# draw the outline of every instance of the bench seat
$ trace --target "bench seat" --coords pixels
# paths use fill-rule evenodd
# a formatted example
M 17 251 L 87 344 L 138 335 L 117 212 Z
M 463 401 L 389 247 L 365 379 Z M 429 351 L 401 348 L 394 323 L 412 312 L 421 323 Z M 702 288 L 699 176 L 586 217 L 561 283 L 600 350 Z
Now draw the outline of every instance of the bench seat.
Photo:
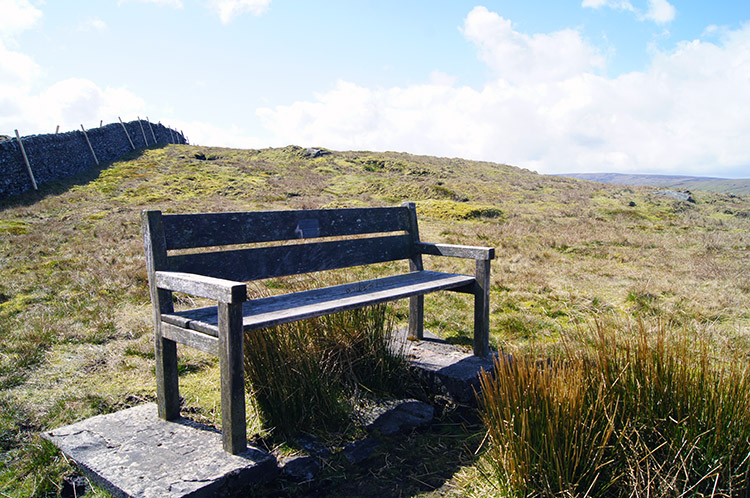
M 442 290 L 466 288 L 465 292 L 469 293 L 473 292 L 474 276 L 428 271 L 418 271 L 404 274 L 269 297 L 251 300 L 243 303 L 243 331 L 263 328 L 381 303 Z M 217 305 L 162 315 L 162 321 L 173 326 L 198 332 L 217 338 L 219 333 Z M 206 344 L 218 342 L 207 339 Z

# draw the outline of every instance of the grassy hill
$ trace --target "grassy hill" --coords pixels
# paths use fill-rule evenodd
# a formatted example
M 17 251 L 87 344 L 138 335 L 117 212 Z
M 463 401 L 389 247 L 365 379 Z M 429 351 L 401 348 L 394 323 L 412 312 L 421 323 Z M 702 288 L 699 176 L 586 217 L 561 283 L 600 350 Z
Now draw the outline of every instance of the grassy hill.
M 559 175 L 592 181 L 622 185 L 655 186 L 677 190 L 700 190 L 741 195 L 750 195 L 750 179 L 733 179 L 668 175 L 648 175 L 605 173 L 575 173 Z
M 491 345 L 512 354 L 532 350 L 554 356 L 603 323 L 660 323 L 680 335 L 708 334 L 717 355 L 750 354 L 750 197 L 703 191 L 694 192 L 695 204 L 659 196 L 652 187 L 614 185 L 539 174 L 506 165 L 399 153 L 335 152 L 320 155 L 299 147 L 254 150 L 172 145 L 134 153 L 98 171 L 0 202 L 0 452 L 0 491 L 7 496 L 41 496 L 54 492 L 71 467 L 37 435 L 42 431 L 154 399 L 153 359 L 149 301 L 139 219 L 141 209 L 186 212 L 396 205 L 405 200 L 417 202 L 423 241 L 495 246 L 498 255 L 492 266 Z M 180 357 L 181 385 L 186 411 L 199 421 L 217 424 L 218 409 L 217 366 L 214 359 L 188 350 Z M 471 343 L 471 304 L 466 296 L 446 294 L 426 298 L 426 328 L 458 344 Z M 428 493 L 446 482 L 459 493 L 471 488 L 472 475 L 483 432 L 463 429 L 449 454 L 468 468 L 452 476 L 439 473 L 400 481 L 406 494 Z M 470 272 L 462 262 L 426 260 L 426 267 Z M 441 451 L 433 438 L 420 447 L 437 458 Z M 406 319 L 403 304 L 392 308 L 397 321 Z M 388 269 L 362 269 L 374 273 Z

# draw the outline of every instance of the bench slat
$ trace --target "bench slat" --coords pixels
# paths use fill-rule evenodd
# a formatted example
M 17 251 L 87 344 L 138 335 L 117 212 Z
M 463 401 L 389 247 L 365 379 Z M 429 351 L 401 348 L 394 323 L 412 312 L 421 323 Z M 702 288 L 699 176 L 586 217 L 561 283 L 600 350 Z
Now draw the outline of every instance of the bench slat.
M 188 329 L 166 322 L 162 322 L 162 333 L 164 337 L 178 343 L 190 346 L 201 351 L 218 356 L 219 350 L 218 338 L 215 336 Z
M 355 266 L 407 259 L 414 249 L 407 234 L 390 236 L 267 247 L 169 256 L 167 263 L 170 271 L 177 272 L 194 273 L 217 278 L 239 281 L 247 281 L 350 267 Z
M 380 208 L 364 208 L 312 210 L 268 211 L 225 213 L 182 214 L 162 215 L 168 250 L 300 239 L 305 238 L 326 237 L 403 231 L 409 229 L 408 210 L 404 207 L 384 207 Z
M 387 302 L 440 290 L 463 288 L 474 285 L 475 281 L 473 276 L 425 271 L 421 271 L 377 279 L 252 300 L 243 304 L 243 327 L 244 331 L 262 328 L 362 307 L 368 305 Z M 208 307 L 161 316 L 164 322 L 191 329 L 215 336 L 218 334 L 216 307 Z

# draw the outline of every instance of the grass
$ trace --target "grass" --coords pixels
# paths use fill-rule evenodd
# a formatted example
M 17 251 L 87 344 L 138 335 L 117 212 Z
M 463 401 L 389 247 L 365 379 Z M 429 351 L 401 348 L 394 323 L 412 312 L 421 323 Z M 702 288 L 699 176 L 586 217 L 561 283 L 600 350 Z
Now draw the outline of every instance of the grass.
M 300 432 L 323 434 L 341 432 L 350 424 L 349 418 L 356 406 L 373 395 L 388 396 L 405 392 L 410 382 L 404 352 L 394 342 L 389 315 L 385 304 L 245 333 L 245 368 L 248 388 L 252 393 L 263 427 L 282 436 L 294 436 Z
M 496 363 L 496 373 L 482 375 L 483 396 L 480 410 L 492 445 L 485 456 L 485 478 L 491 487 L 511 496 L 745 496 L 750 490 L 750 374 L 746 352 L 739 356 L 717 349 L 715 342 L 701 327 L 687 336 L 682 328 L 654 319 L 617 319 L 605 316 L 555 357 L 527 353 Z
M 654 344 L 661 326 L 668 345 L 676 338 L 702 336 L 712 366 L 717 358 L 740 358 L 744 365 L 750 350 L 750 217 L 750 198 L 711 192 L 694 192 L 695 203 L 686 203 L 655 194 L 653 188 L 616 186 L 541 175 L 507 165 L 395 153 L 337 152 L 310 160 L 299 147 L 253 150 L 171 145 L 137 152 L 101 169 L 0 202 L 0 491 L 12 497 L 55 496 L 64 477 L 75 470 L 62 460 L 43 460 L 37 434 L 61 425 L 154 399 L 153 360 L 149 298 L 138 215 L 142 209 L 182 212 L 396 205 L 405 200 L 418 202 L 422 240 L 496 247 L 498 257 L 492 264 L 490 343 L 517 358 L 562 358 L 566 349 L 573 355 L 595 354 L 594 340 L 575 339 L 584 326 L 596 337 L 596 321 L 613 314 L 628 317 L 621 322 L 602 321 L 602 326 L 618 345 L 638 337 L 640 319 L 648 344 Z M 395 479 L 406 494 L 437 494 L 442 481 L 456 495 L 499 493 L 488 480 L 462 478 L 486 471 L 489 458 L 475 459 L 485 430 L 472 423 L 453 426 L 450 440 L 462 440 L 451 453 L 461 465 L 439 456 L 447 440 L 435 431 L 408 437 L 417 446 L 396 453 L 412 465 L 405 469 L 383 468 L 382 479 Z M 183 412 L 204 423 L 219 424 L 216 360 L 186 348 L 179 353 Z M 472 329 L 471 296 L 438 292 L 425 298 L 427 328 L 458 345 L 468 344 Z M 372 485 L 372 474 L 333 467 L 325 494 L 345 493 L 346 481 Z M 426 269 L 472 273 L 472 262 L 425 257 Z M 353 269 L 350 277 L 360 279 L 404 271 L 403 264 Z M 656 451 L 635 468 L 652 476 L 670 457 Z M 614 435 L 637 455 L 645 430 Z M 395 327 L 406 322 L 403 302 L 389 311 Z M 260 292 L 282 291 L 275 283 L 259 282 Z M 428 472 L 418 465 L 419 453 L 431 455 Z M 250 432 L 266 430 L 252 419 Z M 430 486 L 411 486 L 417 479 L 430 482 Z M 698 446 L 686 461 L 697 462 Z M 492 451 L 486 440 L 480 453 Z M 693 443 L 688 441 L 677 463 Z

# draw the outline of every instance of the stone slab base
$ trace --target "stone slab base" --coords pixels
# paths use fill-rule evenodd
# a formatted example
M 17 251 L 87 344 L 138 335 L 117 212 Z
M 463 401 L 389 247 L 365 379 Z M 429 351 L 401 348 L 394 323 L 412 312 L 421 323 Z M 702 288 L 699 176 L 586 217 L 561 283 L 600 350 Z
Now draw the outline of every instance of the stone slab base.
M 457 346 L 450 344 L 425 330 L 423 340 L 413 341 L 406 338 L 407 330 L 403 328 L 395 331 L 396 347 L 403 347 L 411 367 L 432 392 L 443 394 L 460 403 L 472 405 L 476 405 L 476 399 L 475 392 L 479 392 L 480 388 L 479 375 L 482 370 L 493 372 L 493 362 L 498 353 L 493 353 L 487 357 L 478 357 Z
M 158 418 L 156 404 L 150 403 L 110 414 L 98 416 L 42 434 L 80 467 L 90 480 L 117 497 L 155 497 L 164 498 L 236 496 L 256 484 L 274 478 L 278 471 L 275 458 L 264 451 L 250 447 L 241 455 L 231 455 L 223 451 L 220 433 L 214 429 L 186 419 L 165 421 Z

